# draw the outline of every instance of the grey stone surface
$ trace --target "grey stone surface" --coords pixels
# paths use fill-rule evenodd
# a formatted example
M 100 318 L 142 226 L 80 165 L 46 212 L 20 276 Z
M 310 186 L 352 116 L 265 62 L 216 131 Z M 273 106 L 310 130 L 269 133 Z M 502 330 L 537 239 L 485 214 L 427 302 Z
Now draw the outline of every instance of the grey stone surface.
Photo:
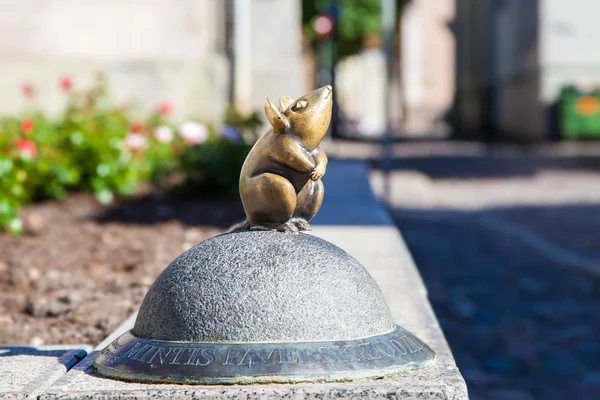
M 395 328 L 390 313 L 378 286 L 362 265 L 342 249 L 314 235 L 286 233 L 269 230 L 254 230 L 223 234 L 205 241 L 182 254 L 162 273 L 150 289 L 141 307 L 132 334 L 141 338 L 176 341 L 222 342 L 313 341 L 363 338 L 391 332 Z
M 0 399 L 35 398 L 61 377 L 78 362 L 87 355 L 89 348 L 85 346 L 44 346 L 38 347 L 0 346 Z

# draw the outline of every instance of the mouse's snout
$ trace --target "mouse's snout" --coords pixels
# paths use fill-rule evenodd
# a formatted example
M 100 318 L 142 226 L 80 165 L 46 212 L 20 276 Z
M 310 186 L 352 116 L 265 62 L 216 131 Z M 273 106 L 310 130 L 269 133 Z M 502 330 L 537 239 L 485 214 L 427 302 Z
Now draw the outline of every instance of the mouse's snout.
M 332 86 L 331 85 L 327 85 L 325 86 L 320 88 L 315 91 L 317 92 L 319 97 L 321 97 L 325 99 L 329 98 L 333 90 Z

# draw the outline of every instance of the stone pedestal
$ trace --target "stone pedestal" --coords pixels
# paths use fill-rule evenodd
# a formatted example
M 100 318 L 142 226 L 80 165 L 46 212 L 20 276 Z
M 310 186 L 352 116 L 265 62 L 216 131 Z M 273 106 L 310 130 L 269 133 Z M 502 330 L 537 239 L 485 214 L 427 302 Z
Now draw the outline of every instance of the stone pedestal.
M 436 358 L 434 352 L 414 335 L 395 324 L 381 292 L 373 279 L 361 264 L 340 248 L 313 235 L 301 233 L 285 233 L 268 230 L 250 230 L 220 235 L 197 245 L 180 256 L 162 273 L 149 291 L 140 309 L 134 328 L 111 343 L 95 358 L 95 366 L 101 374 L 114 378 L 137 381 L 195 383 L 233 383 L 330 381 L 377 377 L 426 366 Z

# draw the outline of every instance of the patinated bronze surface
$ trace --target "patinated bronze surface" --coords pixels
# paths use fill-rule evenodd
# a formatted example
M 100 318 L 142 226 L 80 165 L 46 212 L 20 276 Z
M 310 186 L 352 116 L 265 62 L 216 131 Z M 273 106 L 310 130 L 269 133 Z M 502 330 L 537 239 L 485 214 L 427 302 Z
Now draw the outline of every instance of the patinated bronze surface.
M 309 222 L 320 209 L 324 193 L 322 179 L 327 165 L 327 155 L 318 147 L 326 133 L 330 123 L 332 108 L 332 86 L 325 86 L 295 100 L 285 96 L 280 99 L 278 109 L 268 98 L 265 103 L 265 114 L 272 128 L 259 139 L 250 152 L 243 165 L 240 178 L 240 195 L 247 217 L 246 221 L 236 226 L 232 230 L 247 229 L 257 226 L 277 229 L 281 231 L 310 231 Z
M 435 354 L 430 348 L 408 331 L 398 326 L 392 332 L 368 338 L 350 340 L 306 342 L 226 343 L 212 342 L 181 342 L 141 339 L 128 332 L 114 341 L 96 356 L 95 365 L 99 372 L 106 376 L 124 380 L 158 382 L 209 384 L 254 383 L 285 383 L 319 381 L 333 381 L 364 378 L 373 378 L 424 367 L 434 360 Z

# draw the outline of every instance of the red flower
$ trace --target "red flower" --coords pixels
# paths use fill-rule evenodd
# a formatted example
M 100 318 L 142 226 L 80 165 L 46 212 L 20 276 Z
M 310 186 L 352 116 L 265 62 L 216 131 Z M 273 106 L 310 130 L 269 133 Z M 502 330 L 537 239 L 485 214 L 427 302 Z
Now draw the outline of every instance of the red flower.
M 16 142 L 16 148 L 21 156 L 21 157 L 30 159 L 34 159 L 37 155 L 37 148 L 34 142 L 30 140 L 26 139 L 21 139 Z
M 35 95 L 35 87 L 30 83 L 25 83 L 22 87 L 22 91 L 25 97 L 31 98 L 32 97 Z
M 173 110 L 173 107 L 171 103 L 165 101 L 160 104 L 158 108 L 158 112 L 161 114 L 166 115 L 170 114 Z
M 140 133 L 144 132 L 145 128 L 145 126 L 141 123 L 135 123 L 133 124 L 132 124 L 129 131 L 133 133 Z
M 59 83 L 61 88 L 64 92 L 68 92 L 71 90 L 72 86 L 72 80 L 69 76 L 65 76 L 61 78 L 60 83 Z
M 27 120 L 22 121 L 21 125 L 21 129 L 24 134 L 31 134 L 34 128 L 34 124 L 33 120 L 29 119 L 25 119 Z

